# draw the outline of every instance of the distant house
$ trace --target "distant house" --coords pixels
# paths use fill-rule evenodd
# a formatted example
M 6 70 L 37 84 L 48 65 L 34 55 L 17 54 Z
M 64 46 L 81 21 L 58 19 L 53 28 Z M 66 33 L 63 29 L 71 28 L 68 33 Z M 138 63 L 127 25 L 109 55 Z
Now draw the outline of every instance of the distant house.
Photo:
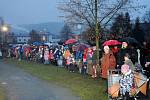
M 56 42 L 60 41 L 60 39 L 58 35 L 55 35 L 49 32 L 39 32 L 39 36 L 40 34 L 41 41 L 48 42 Z
M 27 44 L 28 42 L 31 38 L 28 34 L 19 34 L 15 35 L 16 42 L 19 44 Z
M 12 32 L 10 32 L 7 36 L 7 43 L 11 43 L 9 44 L 14 43 L 16 42 L 16 38 L 14 33 Z
M 50 42 L 54 42 L 55 43 L 60 41 L 61 40 L 59 36 L 57 35 L 52 35 L 52 39 L 51 37 Z

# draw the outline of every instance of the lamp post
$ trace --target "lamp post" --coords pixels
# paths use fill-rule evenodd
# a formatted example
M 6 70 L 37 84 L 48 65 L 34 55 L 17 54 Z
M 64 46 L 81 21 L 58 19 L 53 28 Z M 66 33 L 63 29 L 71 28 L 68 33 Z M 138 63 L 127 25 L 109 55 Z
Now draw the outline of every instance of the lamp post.
M 2 44 L 0 49 L 2 50 L 2 55 L 5 56 L 6 56 L 6 52 L 5 51 L 6 49 L 4 44 L 5 42 L 5 37 L 6 31 L 7 33 L 9 29 L 7 25 L 1 24 L 0 26 L 1 40 L 1 44 Z
M 43 42 L 45 42 L 46 38 L 44 35 L 42 38 Z
M 5 41 L 5 37 L 6 31 L 7 33 L 9 29 L 7 25 L 3 25 L 0 27 L 1 37 L 2 41 L 1 41 L 3 45 Z

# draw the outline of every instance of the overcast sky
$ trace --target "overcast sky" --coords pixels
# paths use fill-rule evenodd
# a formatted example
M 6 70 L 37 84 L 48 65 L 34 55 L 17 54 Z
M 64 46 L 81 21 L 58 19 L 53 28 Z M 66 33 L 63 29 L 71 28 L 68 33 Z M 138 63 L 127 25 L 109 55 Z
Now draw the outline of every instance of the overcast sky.
M 56 21 L 60 21 L 59 15 L 59 11 L 57 10 L 58 2 L 60 0 L 0 0 L 0 16 L 4 18 L 7 22 L 14 24 L 20 24 L 37 23 L 43 22 Z
M 0 16 L 4 18 L 6 21 L 7 22 L 11 24 L 30 24 L 34 23 L 49 22 L 53 21 L 55 22 L 59 22 L 63 20 L 58 16 L 61 16 L 60 11 L 58 11 L 57 7 L 59 3 L 60 0 L 0 0 Z M 142 5 L 143 4 L 148 5 L 149 3 L 149 7 L 147 8 L 150 8 L 150 0 L 140 0 Z M 137 14 L 141 15 L 140 13 Z

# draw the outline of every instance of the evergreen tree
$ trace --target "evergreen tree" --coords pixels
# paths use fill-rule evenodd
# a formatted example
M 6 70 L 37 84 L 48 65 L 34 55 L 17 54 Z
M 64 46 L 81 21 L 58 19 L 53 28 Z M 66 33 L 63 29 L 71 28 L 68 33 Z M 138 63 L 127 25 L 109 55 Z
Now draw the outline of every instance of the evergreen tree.
M 147 11 L 146 12 L 143 17 L 143 21 L 149 23 L 150 23 L 150 9 Z
M 132 37 L 133 36 L 132 31 L 132 26 L 129 13 L 128 12 L 126 13 L 125 14 L 124 22 L 125 20 L 124 25 L 124 32 L 125 36 L 129 36 Z
M 123 14 L 119 14 L 115 19 L 115 20 L 111 28 L 112 39 L 117 39 L 123 37 L 123 33 L 124 23 L 124 18 Z
M 129 14 L 128 11 L 126 14 L 125 12 L 125 16 L 123 13 L 120 14 L 116 17 L 114 22 L 111 28 L 112 39 L 119 39 L 125 37 L 133 35 L 132 34 L 132 27 Z
M 141 43 L 144 41 L 144 32 L 141 27 L 140 24 L 140 20 L 138 16 L 136 19 L 135 25 L 133 31 L 133 35 L 136 40 Z

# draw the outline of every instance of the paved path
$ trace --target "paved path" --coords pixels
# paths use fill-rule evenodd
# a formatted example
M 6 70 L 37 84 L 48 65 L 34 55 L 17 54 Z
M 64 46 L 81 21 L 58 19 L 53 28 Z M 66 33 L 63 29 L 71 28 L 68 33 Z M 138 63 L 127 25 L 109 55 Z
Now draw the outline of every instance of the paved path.
M 7 95 L 7 100 L 82 100 L 78 97 L 73 95 L 68 89 L 58 86 L 50 84 L 48 84 L 35 77 L 34 77 L 18 68 L 12 65 L 9 65 L 2 62 L 2 60 L 0 60 L 0 84 L 6 89 Z

